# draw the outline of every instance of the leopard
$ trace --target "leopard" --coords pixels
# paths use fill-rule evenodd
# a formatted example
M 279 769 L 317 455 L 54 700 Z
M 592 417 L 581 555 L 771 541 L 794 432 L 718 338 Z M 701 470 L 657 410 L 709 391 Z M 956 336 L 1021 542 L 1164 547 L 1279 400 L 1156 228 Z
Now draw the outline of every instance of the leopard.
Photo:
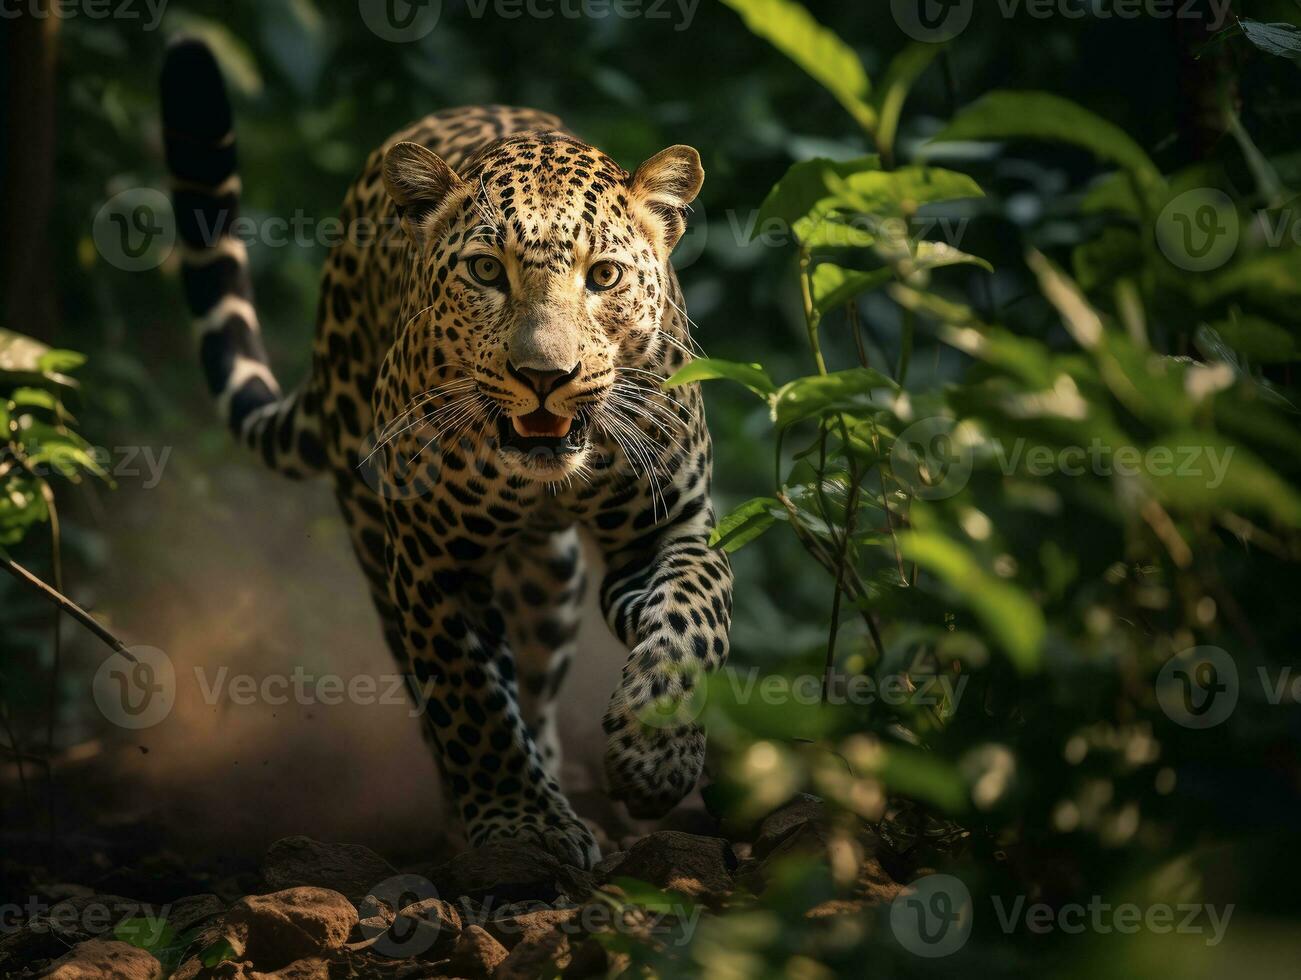
M 589 577 L 596 583 L 602 618 L 628 652 L 602 718 L 604 790 L 635 819 L 660 819 L 693 790 L 700 778 L 707 744 L 698 699 L 728 656 L 733 577 L 727 554 L 711 545 L 713 451 L 698 383 L 664 384 L 699 354 L 672 259 L 704 177 L 700 154 L 688 145 L 670 145 L 629 172 L 545 111 L 492 104 L 442 109 L 400 130 L 371 153 L 345 195 L 321 276 L 309 370 L 297 388 L 283 389 L 272 369 L 254 303 L 247 238 L 238 220 L 242 192 L 232 107 L 216 57 L 202 40 L 184 36 L 169 42 L 161 77 L 162 130 L 183 287 L 207 384 L 225 427 L 271 469 L 290 477 L 330 479 L 386 643 L 421 708 L 422 729 L 470 847 L 508 842 L 540 848 L 569 865 L 590 869 L 602 857 L 592 825 L 578 815 L 560 786 L 558 719 L 562 686 L 575 655 Z

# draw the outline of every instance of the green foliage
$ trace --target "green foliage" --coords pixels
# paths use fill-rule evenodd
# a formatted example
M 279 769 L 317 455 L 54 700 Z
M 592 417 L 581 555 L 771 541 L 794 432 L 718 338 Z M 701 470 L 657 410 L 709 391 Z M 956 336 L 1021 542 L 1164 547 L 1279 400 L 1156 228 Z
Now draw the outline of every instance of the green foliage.
M 92 447 L 71 428 L 76 421 L 65 407 L 63 398 L 77 386 L 67 373 L 81 366 L 86 359 L 77 352 L 53 349 L 30 338 L 0 328 L 0 428 L 5 436 L 0 457 L 0 547 L 13 547 L 35 525 L 48 522 L 54 494 L 46 477 L 52 474 L 77 482 L 83 472 L 106 478 L 108 473 L 93 455 Z
M 721 518 L 711 544 L 738 557 L 797 546 L 811 572 L 820 567 L 832 618 L 824 645 L 805 641 L 758 679 L 742 674 L 710 679 L 704 717 L 730 761 L 713 796 L 734 820 L 754 819 L 798 790 L 815 792 L 878 831 L 902 798 L 923 807 L 966 842 L 930 860 L 964 867 L 963 880 L 1025 892 L 1053 885 L 1029 855 L 1065 855 L 1081 894 L 1109 894 L 1204 838 L 1231 840 L 1237 828 L 1170 776 L 1224 763 L 1239 765 L 1287 741 L 1286 717 L 1261 714 L 1208 738 L 1167 716 L 1157 697 L 1161 669 L 1183 650 L 1205 644 L 1229 649 L 1241 671 L 1280 669 L 1287 632 L 1268 610 L 1281 569 L 1301 557 L 1301 447 L 1291 375 L 1276 370 L 1297 360 L 1296 242 L 1248 235 L 1206 276 L 1160 223 L 1205 200 L 1181 194 L 1223 188 L 1217 221 L 1249 227 L 1258 204 L 1288 199 L 1278 163 L 1230 119 L 1255 191 L 1235 192 L 1219 165 L 1163 172 L 1143 143 L 1097 113 L 1049 92 L 991 92 L 959 111 L 926 145 L 952 162 L 965 142 L 1009 141 L 1000 158 L 1046 143 L 1086 149 L 1102 167 L 1092 187 L 1051 213 L 1078 231 L 990 259 L 926 235 L 917 217 L 1001 207 L 999 192 L 961 169 L 896 160 L 895 135 L 904 98 L 938 53 L 912 46 L 891 63 L 864 127 L 878 154 L 798 160 L 763 199 L 754 238 L 776 223 L 793 230 L 792 291 L 799 291 L 811 373 L 776 386 L 760 365 L 700 360 L 668 383 L 731 379 L 764 399 L 772 427 L 772 481 L 751 480 L 749 498 Z M 762 905 L 735 912 L 674 962 L 714 963 L 722 942 L 739 944 L 773 971 L 799 953 L 835 960 L 812 936 L 767 943 Z M 837 684 L 868 681 L 878 693 L 902 679 L 910 691 L 938 683 L 942 697 L 837 701 Z M 1017 311 L 984 302 L 989 275 L 1025 284 Z M 788 4 L 758 24 L 760 5 L 743 5 L 747 27 L 772 40 L 791 13 Z M 763 684 L 793 691 L 804 671 L 822 675 L 818 698 L 763 697 Z M 910 372 L 922 343 L 945 371 Z M 895 324 L 898 357 L 885 356 L 881 322 Z M 778 46 L 804 65 L 812 48 L 787 39 Z M 888 941 L 867 936 L 856 948 L 887 956 Z M 1007 964 L 997 935 L 982 962 Z M 994 856 L 1020 853 L 1030 865 L 1011 869 Z M 1108 795 L 1100 806 L 1088 802 L 1103 784 Z

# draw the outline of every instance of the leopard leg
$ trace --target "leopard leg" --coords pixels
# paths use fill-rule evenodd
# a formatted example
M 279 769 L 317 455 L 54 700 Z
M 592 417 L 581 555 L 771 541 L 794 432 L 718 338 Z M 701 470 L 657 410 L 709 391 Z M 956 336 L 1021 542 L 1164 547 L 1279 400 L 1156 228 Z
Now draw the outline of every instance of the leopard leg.
M 404 533 L 404 524 L 389 510 L 387 522 L 387 562 L 400 639 L 418 686 L 418 695 L 451 795 L 457 804 L 472 846 L 505 839 L 531 840 L 567 863 L 589 868 L 601 857 L 594 837 L 572 809 L 548 768 L 519 707 L 514 656 L 507 640 L 505 619 L 493 601 L 492 568 L 449 555 L 443 543 Z M 417 525 L 424 519 L 418 506 L 411 509 Z
M 519 534 L 504 552 L 493 577 L 496 606 L 505 614 L 508 638 L 515 655 L 523 718 L 537 745 L 546 769 L 554 777 L 559 777 L 561 749 L 556 719 L 556 697 L 574 657 L 586 580 L 581 544 L 575 527 L 562 531 Z
M 617 531 L 605 536 L 603 543 L 608 569 L 601 588 L 601 606 L 612 629 L 631 650 L 602 723 L 607 736 L 605 768 L 612 798 L 623 800 L 634 817 L 657 817 L 666 812 L 693 788 L 704 762 L 705 732 L 696 720 L 703 703 L 694 693 L 705 680 L 704 674 L 721 668 L 727 655 L 732 598 L 732 573 L 726 554 L 707 545 L 713 519 L 708 500 L 707 479 L 679 485 L 692 493 L 677 498 L 673 510 L 651 534 L 631 535 Z

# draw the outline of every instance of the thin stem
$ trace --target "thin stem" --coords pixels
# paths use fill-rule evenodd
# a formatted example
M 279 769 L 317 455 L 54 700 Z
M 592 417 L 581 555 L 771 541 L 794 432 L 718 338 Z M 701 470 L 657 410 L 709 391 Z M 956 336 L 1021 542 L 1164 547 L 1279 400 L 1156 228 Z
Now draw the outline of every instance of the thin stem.
M 139 662 L 124 643 L 72 600 L 47 584 L 25 568 L 6 556 L 0 554 L 0 566 L 17 580 L 45 597 L 66 614 L 79 622 L 112 649 L 134 663 Z

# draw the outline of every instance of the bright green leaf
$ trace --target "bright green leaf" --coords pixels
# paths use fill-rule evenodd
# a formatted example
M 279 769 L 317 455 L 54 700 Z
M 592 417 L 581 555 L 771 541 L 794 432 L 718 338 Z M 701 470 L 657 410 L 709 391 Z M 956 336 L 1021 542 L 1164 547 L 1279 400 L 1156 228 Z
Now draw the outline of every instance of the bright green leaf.
M 757 364 L 747 364 L 711 358 L 702 358 L 693 361 L 682 368 L 663 383 L 663 387 L 671 388 L 706 380 L 727 379 L 739 382 L 761 397 L 765 399 L 776 391 L 776 386 L 763 368 Z
M 721 520 L 711 535 L 709 542 L 710 547 L 720 547 L 727 552 L 734 552 L 759 537 L 774 524 L 777 519 L 786 519 L 786 512 L 779 501 L 770 497 L 760 497 L 745 502 Z
M 819 312 L 824 314 L 828 311 L 847 304 L 860 294 L 885 284 L 893 278 L 893 271 L 889 268 L 866 271 L 848 270 L 829 262 L 823 262 L 816 266 L 811 275 L 814 303 Z
M 891 379 L 875 369 L 861 367 L 824 375 L 816 375 L 797 379 L 782 386 L 774 399 L 774 419 L 778 428 L 783 428 L 802 420 L 835 412 L 881 407 L 872 401 L 872 393 L 881 389 L 898 390 L 898 385 Z
M 752 32 L 767 40 L 831 92 L 863 128 L 871 130 L 876 126 L 876 111 L 869 105 L 870 81 L 856 53 L 832 31 L 822 25 L 801 5 L 793 0 L 723 0 L 738 13 Z

